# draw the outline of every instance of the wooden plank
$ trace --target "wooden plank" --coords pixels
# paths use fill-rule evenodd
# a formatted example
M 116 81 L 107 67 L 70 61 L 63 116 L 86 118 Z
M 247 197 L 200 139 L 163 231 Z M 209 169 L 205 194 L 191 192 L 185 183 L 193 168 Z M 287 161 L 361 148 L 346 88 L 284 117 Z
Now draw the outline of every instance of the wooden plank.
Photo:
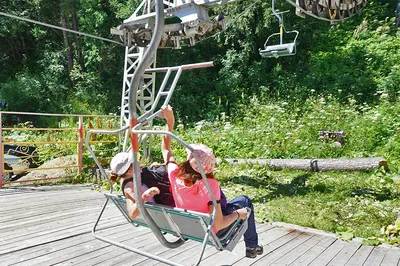
M 194 251 L 195 250 L 199 248 L 200 248 L 200 246 L 199 242 L 188 240 L 181 248 L 169 249 L 159 252 L 159 250 L 155 248 L 156 252 L 155 254 L 156 254 L 166 259 L 171 260 L 172 257 L 177 256 L 185 252 L 190 252 L 190 250 Z M 140 262 L 135 263 L 135 266 L 150 266 L 154 265 L 158 263 L 158 261 L 149 259 L 145 259 Z
M 27 202 L 34 200 L 34 201 L 39 200 L 45 200 L 50 198 L 55 199 L 60 198 L 60 195 L 78 195 L 84 193 L 102 193 L 94 190 L 90 190 L 90 188 L 77 186 L 77 187 L 72 186 L 71 188 L 67 189 L 57 189 L 57 186 L 54 186 L 48 191 L 35 190 L 31 193 L 23 193 L 15 194 L 9 195 L 11 194 L 5 195 L 1 193 L 7 189 L 0 189 L 0 207 L 5 202 L 9 202 L 11 201 L 16 203 Z
M 73 259 L 77 260 L 84 259 L 87 254 L 97 253 L 98 254 L 105 253 L 107 248 L 111 246 L 110 244 L 93 238 L 92 241 L 85 243 L 80 243 L 76 245 L 67 247 L 63 249 L 57 251 L 34 259 L 29 261 L 25 264 L 21 264 L 20 266 L 29 265 L 44 265 L 65 264 L 67 260 Z M 121 241 L 126 241 L 132 239 L 132 235 L 125 231 L 114 233 L 115 236 L 109 235 L 110 238 L 117 239 Z M 136 228 L 139 230 L 136 233 L 138 238 L 134 237 L 139 243 L 145 239 L 149 238 L 149 231 L 144 228 Z M 127 251 L 124 252 L 127 253 Z
M 67 239 L 71 237 L 91 232 L 91 228 L 92 222 L 91 223 L 87 223 L 77 226 L 71 226 L 67 228 L 59 230 L 59 231 L 35 237 L 23 239 L 17 242 L 15 242 L 5 246 L 2 246 L 1 255 L 6 254 L 13 252 L 18 252 L 18 251 L 27 249 L 31 247 L 42 245 L 53 242 L 57 241 L 60 239 Z M 118 224 L 120 222 L 116 219 L 114 224 L 113 222 L 111 226 L 116 223 Z
M 328 265 L 329 266 L 333 266 L 346 265 L 346 264 L 358 250 L 360 247 L 360 243 L 358 242 L 353 241 L 348 243 L 347 243 L 341 251 L 332 259 Z
M 200 244 L 194 248 L 188 250 L 178 256 L 174 256 L 174 257 L 170 259 L 176 263 L 186 265 L 193 265 L 197 260 L 199 256 L 201 246 Z M 220 251 L 217 251 L 215 247 L 208 245 L 205 250 L 203 256 L 203 260 L 214 254 L 218 253 Z M 161 265 L 165 266 L 165 264 L 160 262 L 158 263 L 154 264 L 158 266 Z M 203 264 L 206 265 L 208 264 Z
M 3 197 L 3 200 L 0 201 L 0 205 L 3 211 L 8 211 L 8 210 L 12 211 L 14 209 L 24 209 L 25 206 L 35 206 L 38 204 L 49 205 L 58 204 L 62 204 L 66 202 L 75 202 L 89 198 L 104 198 L 103 193 L 96 191 L 84 191 L 78 190 L 76 191 L 62 191 L 56 192 L 50 195 L 46 194 L 42 194 L 35 196 L 34 198 L 32 194 L 31 197 L 25 197 L 25 195 L 21 195 L 17 197 Z M 10 203 L 14 203 L 11 205 L 5 205 Z
M 383 259 L 389 250 L 390 249 L 386 247 L 376 246 L 372 251 L 363 265 L 364 266 L 376 266 L 380 265 Z
M 304 254 L 306 252 L 312 248 L 319 242 L 327 236 L 321 235 L 314 235 L 308 239 L 303 243 L 294 248 L 292 251 L 284 255 L 280 258 L 271 264 L 272 265 L 276 266 L 281 265 L 288 265 Z
M 104 261 L 97 265 L 135 265 L 140 262 L 147 260 L 152 260 L 145 256 L 140 255 L 133 252 L 129 252 L 110 260 Z M 135 247 L 142 251 L 150 253 L 157 256 L 164 251 L 168 251 L 169 249 L 161 244 L 156 238 L 152 232 L 150 232 L 148 237 Z M 131 246 L 135 246 L 136 243 L 132 241 L 127 241 L 127 245 Z M 177 248 L 183 250 L 185 249 L 184 245 Z
M 7 232 L 14 231 L 21 229 L 26 229 L 29 224 L 34 224 L 36 229 L 42 225 L 46 225 L 50 222 L 54 222 L 61 221 L 68 219 L 75 219 L 81 215 L 84 215 L 85 213 L 89 213 L 93 216 L 95 213 L 89 211 L 95 209 L 98 213 L 101 208 L 101 201 L 96 202 L 92 201 L 88 206 L 82 205 L 83 206 L 76 205 L 75 208 L 71 207 L 70 209 L 62 210 L 58 212 L 48 213 L 43 209 L 44 216 L 40 216 L 32 217 L 28 219 L 22 219 L 17 222 L 13 220 L 10 220 L 9 223 L 0 229 L 0 235 L 7 236 Z
M 54 203 L 45 204 L 39 203 L 35 205 L 29 206 L 26 204 L 25 208 L 21 209 L 16 208 L 11 212 L 6 212 L 2 211 L 1 221 L 0 222 L 5 223 L 9 221 L 12 222 L 11 224 L 26 222 L 27 218 L 31 221 L 35 220 L 40 222 L 43 218 L 47 218 L 47 214 L 56 213 L 62 214 L 61 210 L 67 210 L 71 209 L 76 211 L 80 209 L 80 207 L 85 207 L 102 206 L 104 200 L 99 198 L 90 198 L 86 197 L 84 200 L 66 201 L 61 201 L 58 203 L 52 202 Z M 3 231 L 7 228 L 1 228 L 0 231 Z M 13 207 L 13 202 L 9 204 Z M 24 203 L 20 204 L 24 206 Z
M 18 260 L 19 265 L 32 265 L 38 263 L 42 263 L 46 260 L 53 257 L 58 257 L 62 254 L 66 254 L 70 248 L 85 246 L 89 246 L 98 247 L 98 243 L 95 242 L 97 241 L 90 233 L 83 234 L 69 237 L 66 239 L 61 239 L 56 242 L 51 242 L 43 245 L 35 246 L 22 250 L 18 252 L 14 252 L 14 258 L 9 258 L 8 261 L 13 261 Z M 116 234 L 110 228 L 105 235 L 111 235 Z M 114 227 L 118 228 L 119 224 Z
M 2 196 L 11 197 L 9 196 L 24 194 L 29 195 L 29 194 L 33 195 L 37 195 L 40 193 L 44 193 L 48 194 L 59 191 L 78 191 L 76 190 L 86 191 L 90 190 L 92 187 L 92 185 L 72 185 L 62 184 L 64 185 L 44 186 L 20 186 L 16 187 L 10 186 L 1 188 L 0 191 L 0 200 Z
M 97 265 L 104 261 L 108 261 L 110 258 L 114 258 L 129 253 L 134 254 L 133 252 L 123 249 L 113 245 L 109 245 L 103 249 L 94 251 L 89 253 L 85 253 L 79 256 L 74 257 L 67 260 L 63 262 L 63 264 L 76 265 Z M 123 231 L 128 238 L 117 238 L 114 236 L 110 236 L 109 238 L 114 240 L 119 241 L 125 244 L 133 239 L 136 240 L 141 235 L 137 234 L 133 234 L 135 229 L 129 229 Z M 144 235 L 148 238 L 152 236 L 150 229 L 143 227 L 138 227 L 144 231 Z M 103 242 L 100 240 L 96 239 L 97 243 Z
M 309 264 L 311 266 L 319 266 L 328 264 L 345 246 L 346 244 L 347 243 L 339 239 L 337 239 L 334 243 L 325 249 L 318 257 Z
M 57 240 L 57 239 L 64 238 L 74 235 L 85 233 L 85 232 L 90 233 L 91 231 L 90 227 L 96 219 L 86 222 L 81 222 L 78 224 L 74 223 L 71 219 L 71 224 L 63 228 L 59 227 L 55 229 L 51 229 L 46 231 L 42 231 L 37 233 L 33 232 L 27 237 L 26 235 L 17 237 L 10 242 L 5 244 L 0 245 L 0 254 L 4 254 L 10 252 L 16 251 L 22 249 L 27 248 L 34 245 L 38 245 Z M 110 219 L 107 221 L 120 220 L 123 217 L 115 217 L 117 218 Z M 88 215 L 88 217 L 94 217 L 96 216 Z
M 154 255 L 160 255 L 164 258 L 170 259 L 175 254 L 180 254 L 193 246 L 197 248 L 192 252 L 190 254 L 198 254 L 199 252 L 200 244 L 193 241 L 189 241 L 182 246 L 178 248 L 174 249 L 168 249 L 161 245 L 152 233 L 149 241 L 139 246 L 140 250 L 152 253 Z M 147 265 L 150 263 L 153 265 L 158 263 L 158 261 L 150 259 L 146 257 L 136 254 L 132 252 L 126 253 L 119 253 L 117 258 L 114 257 L 104 256 L 102 261 L 96 260 L 96 265 L 114 265 L 114 263 L 121 265 L 135 265 L 143 263 Z M 261 225 L 261 228 L 270 226 L 272 225 Z M 75 263 L 75 261 L 68 261 L 68 263 Z M 211 247 L 209 248 L 216 249 Z
M 92 241 L 99 241 L 94 238 L 91 234 L 86 233 L 74 236 L 67 239 L 59 239 L 53 242 L 49 242 L 42 245 L 34 246 L 4 255 L 0 256 L 0 261 L 6 265 L 10 265 L 19 262 L 27 261 L 37 257 L 40 257 L 50 253 L 52 253 L 65 248 L 69 246 L 73 246 L 82 243 L 86 243 Z M 125 229 L 126 224 L 122 225 L 120 224 L 116 224 L 109 228 L 103 229 L 104 235 L 108 235 L 115 234 L 115 231 L 122 231 L 122 229 Z
M 1 202 L 0 206 L 2 213 L 7 214 L 15 214 L 15 212 L 23 211 L 27 211 L 31 208 L 35 208 L 39 205 L 43 207 L 50 207 L 54 205 L 62 205 L 71 203 L 75 203 L 83 201 L 90 199 L 105 198 L 100 196 L 101 193 L 95 192 L 88 193 L 84 193 L 80 191 L 75 192 L 77 193 L 65 193 L 61 195 L 60 194 L 52 196 L 47 195 L 43 195 L 40 197 L 29 199 L 21 199 L 17 200 L 9 199 L 6 201 Z
M 81 256 L 67 260 L 59 265 L 86 265 L 90 266 L 95 265 L 100 265 L 105 262 L 107 262 L 109 266 L 111 264 L 113 260 L 111 259 L 110 261 L 110 258 L 116 258 L 120 257 L 120 256 L 128 253 L 135 254 L 127 250 L 120 248 L 116 246 L 111 245 L 99 250 L 85 254 L 85 256 Z M 141 255 L 137 255 L 135 256 L 139 256 Z M 122 265 L 124 264 L 119 264 Z
M 183 252 L 189 248 L 197 246 L 197 251 L 194 252 L 196 255 L 199 251 L 200 246 L 199 242 L 189 241 L 181 247 L 174 249 L 170 249 L 166 248 L 160 244 L 156 237 L 152 234 L 148 237 L 151 238 L 148 243 L 144 243 L 146 244 L 141 243 L 140 250 L 146 251 L 151 253 L 155 255 L 160 255 L 164 258 L 171 258 L 171 256 L 178 254 Z M 153 266 L 158 261 L 149 259 L 146 257 L 138 255 L 132 252 L 128 252 L 121 255 L 116 258 L 112 258 L 114 257 L 109 258 L 109 256 L 103 256 L 103 261 L 96 260 L 96 264 L 106 264 L 110 261 L 118 261 L 118 264 L 122 264 L 129 263 L 130 265 L 135 264 L 135 265 L 139 264 L 143 262 L 147 265 L 151 262 Z M 274 227 L 270 225 L 265 224 L 257 227 L 258 229 L 266 227 Z M 72 259 L 69 263 L 76 263 Z M 172 251 L 171 255 L 168 254 Z M 104 257 L 108 257 L 105 260 Z
M 243 237 L 236 245 L 232 252 L 224 251 L 218 252 L 212 255 L 207 258 L 201 261 L 206 265 L 216 265 L 222 262 L 225 264 L 230 264 L 235 262 L 241 259 L 245 254 L 245 245 Z M 258 239 L 259 244 L 262 245 L 267 244 L 267 240 L 266 238 L 269 231 L 277 227 L 269 224 L 260 224 L 262 225 L 257 225 Z
M 354 266 L 363 265 L 371 253 L 374 247 L 372 246 L 361 246 L 357 251 L 351 258 L 347 263 L 346 265 L 350 266 Z
M 2 233 L 0 235 L 1 238 L 0 243 L 0 254 L 4 251 L 3 245 L 7 244 L 7 245 L 18 242 L 27 238 L 31 239 L 38 236 L 47 235 L 58 232 L 60 228 L 69 227 L 73 227 L 73 225 L 80 216 L 84 216 L 86 221 L 83 222 L 82 225 L 93 224 L 96 220 L 99 214 L 91 212 L 87 212 L 85 209 L 81 212 L 79 212 L 69 216 L 63 217 L 57 217 L 54 219 L 48 220 L 47 218 L 44 222 L 36 224 L 34 223 L 26 223 L 25 226 L 20 225 L 16 228 L 12 228 L 10 232 Z M 120 218 L 120 214 L 116 213 L 108 218 L 113 219 Z M 99 211 L 99 209 L 96 210 Z
M 294 253 L 293 250 L 297 247 L 302 244 L 313 236 L 313 234 L 305 232 L 298 231 L 296 232 L 300 233 L 297 237 L 281 246 L 280 248 L 264 256 L 259 260 L 253 264 L 251 265 L 260 265 L 258 266 L 266 265 L 270 265 L 281 258 L 283 256 Z
M 69 265 L 165 265 L 148 258 L 114 246 L 94 238 L 91 234 L 91 228 L 105 200 L 103 194 L 96 191 L 92 191 L 87 187 L 62 186 L 58 188 L 50 187 L 42 189 L 20 189 L 8 190 L 0 189 L 0 222 L 2 226 L 0 230 L 0 242 L 7 238 L 10 242 L 2 242 L 0 256 L 0 265 L 50 265 L 54 264 Z M 287 224 L 276 224 L 270 225 L 264 224 L 256 226 L 259 232 L 259 241 L 265 248 L 265 254 L 254 259 L 244 258 L 245 252 L 244 241 L 240 241 L 232 252 L 219 252 L 212 246 L 207 247 L 201 265 L 311 265 L 325 265 L 329 263 L 333 265 L 370 265 L 395 266 L 399 264 L 400 256 L 400 249 L 396 248 L 362 246 L 350 257 L 357 244 L 353 243 L 346 243 L 338 240 L 330 234 L 315 230 L 302 228 Z M 179 248 L 175 249 L 167 249 L 161 245 L 148 228 L 138 227 L 146 233 L 137 233 L 132 227 L 111 203 L 106 209 L 102 220 L 99 225 L 101 235 L 108 236 L 136 246 L 141 249 L 185 265 L 193 264 L 197 260 L 200 249 L 200 244 L 194 241 L 189 241 Z M 138 241 L 132 238 L 132 233 L 137 237 L 144 236 Z M 8 244 L 15 247 L 8 250 L 4 246 Z M 13 205 L 16 201 L 19 205 L 13 210 Z M 303 239 L 308 233 L 310 238 Z M 5 218 L 3 211 L 7 214 Z
M 207 246 L 204 256 L 203 255 L 202 265 L 212 265 L 209 260 L 213 261 L 216 260 L 223 260 L 225 264 L 232 259 L 232 257 L 242 258 L 244 255 L 244 242 L 242 238 L 232 252 L 226 251 L 217 251 L 213 246 Z M 169 259 L 177 263 L 182 263 L 186 265 L 190 265 L 197 261 L 200 252 L 201 244 L 198 243 L 194 248 L 189 249 L 182 253 L 177 251 L 177 254 L 173 254 L 170 256 L 168 256 Z M 262 235 L 276 226 L 268 224 L 257 224 L 257 230 L 259 234 L 259 242 L 262 243 L 263 239 Z M 153 262 L 149 265 L 164 265 L 164 264 L 157 262 Z M 145 264 L 147 265 L 148 260 Z M 235 261 L 239 259 L 235 259 Z
M 400 249 L 392 247 L 388 253 L 385 256 L 380 265 L 381 266 L 397 266 L 400 262 Z
M 294 239 L 299 236 L 302 232 L 296 230 L 284 228 L 279 228 L 282 230 L 279 236 L 277 237 L 272 241 L 265 245 L 263 245 L 264 247 L 264 252 L 263 254 L 252 259 L 253 258 L 247 258 L 245 257 L 233 264 L 236 265 L 245 265 L 254 264 L 258 261 L 262 259 L 269 254 L 273 252 Z
M 332 237 L 326 237 L 318 243 L 311 249 L 306 252 L 297 259 L 290 264 L 291 265 L 293 266 L 308 265 L 327 248 L 334 243 L 337 239 Z
M 103 201 L 98 198 L 93 198 L 87 199 L 84 200 L 76 201 L 70 203 L 66 202 L 63 202 L 59 204 L 44 205 L 38 204 L 38 206 L 34 206 L 28 207 L 23 211 L 18 210 L 16 209 L 12 212 L 7 213 L 2 211 L 2 215 L 0 218 L 0 223 L 5 224 L 3 223 L 10 222 L 15 223 L 22 220 L 35 218 L 39 220 L 39 217 L 44 217 L 45 219 L 47 215 L 62 212 L 68 210 L 75 209 L 78 207 L 90 207 L 96 206 L 96 204 L 100 205 Z M 0 230 L 5 230 L 2 227 Z
M 214 259 L 221 256 L 226 259 L 226 257 L 232 258 L 232 256 L 237 256 L 236 252 L 239 248 L 241 256 L 242 257 L 244 253 L 244 243 L 242 238 L 238 243 L 235 248 L 232 252 L 224 251 L 218 251 L 212 246 L 207 246 L 204 254 L 202 260 L 202 264 L 207 265 L 213 265 L 207 260 L 212 257 Z M 194 264 L 199 257 L 201 246 L 199 243 L 196 247 L 184 253 L 180 253 L 168 258 L 177 263 L 183 263 L 186 265 Z M 276 227 L 268 224 L 262 224 L 257 226 L 257 230 L 259 233 L 266 232 L 264 231 Z M 160 263 L 156 263 L 152 265 L 165 265 Z M 220 255 L 224 253 L 226 255 Z
M 96 193 L 102 194 L 102 192 L 88 189 L 88 188 L 73 187 L 69 190 L 63 189 L 54 189 L 50 191 L 37 191 L 30 193 L 23 193 L 12 195 L 2 195 L 1 192 L 4 191 L 0 188 L 0 203 L 11 201 L 18 203 L 26 201 L 28 202 L 33 200 L 36 201 L 46 199 L 67 199 L 65 195 L 77 196 L 77 197 L 81 194 L 87 194 L 85 195 L 94 194 L 98 194 Z

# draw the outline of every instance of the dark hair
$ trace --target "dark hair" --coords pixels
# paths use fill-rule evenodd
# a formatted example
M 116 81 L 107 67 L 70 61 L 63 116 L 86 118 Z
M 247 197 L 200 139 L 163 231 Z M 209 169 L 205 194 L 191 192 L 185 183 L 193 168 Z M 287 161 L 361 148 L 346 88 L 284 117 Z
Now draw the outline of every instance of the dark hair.
M 111 172 L 111 175 L 109 179 L 112 183 L 116 182 L 119 176 L 115 173 L 113 172 Z
M 185 185 L 194 185 L 197 180 L 201 180 L 202 178 L 201 174 L 195 171 L 191 166 L 189 161 L 186 161 L 178 165 L 179 170 L 178 175 L 182 180 L 184 180 Z M 210 173 L 205 175 L 207 176 L 205 177 L 213 179 L 215 178 L 213 174 L 214 173 Z
M 130 166 L 125 173 L 119 176 L 116 174 L 117 173 L 111 172 L 110 181 L 114 183 L 115 182 L 119 179 L 117 178 L 125 178 L 127 173 L 131 168 L 133 166 Z

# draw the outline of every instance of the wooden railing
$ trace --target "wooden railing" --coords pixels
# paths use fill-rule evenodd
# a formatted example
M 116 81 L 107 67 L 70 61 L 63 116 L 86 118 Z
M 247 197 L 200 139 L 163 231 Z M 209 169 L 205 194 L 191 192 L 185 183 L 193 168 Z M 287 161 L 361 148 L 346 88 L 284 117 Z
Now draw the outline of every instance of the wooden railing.
M 61 168 L 64 169 L 75 169 L 77 173 L 81 173 L 85 166 L 90 167 L 87 161 L 84 164 L 84 158 L 90 158 L 83 144 L 86 132 L 91 129 L 114 129 L 119 128 L 119 116 L 113 115 L 89 115 L 67 114 L 34 113 L 22 112 L 14 112 L 0 111 L 0 139 L 2 144 L 0 148 L 0 187 L 6 184 L 55 179 L 51 177 L 39 178 L 17 181 L 15 177 L 27 172 L 52 170 Z M 90 143 L 97 146 L 96 150 L 107 163 L 110 158 L 118 149 L 120 140 L 120 136 L 108 136 L 93 137 Z M 73 164 L 60 166 L 44 167 L 35 167 L 62 156 L 68 156 L 70 155 L 76 155 L 76 162 Z M 52 123 L 57 125 L 53 127 L 34 127 L 32 123 L 27 121 L 35 120 L 36 125 L 40 119 L 47 119 L 53 118 Z

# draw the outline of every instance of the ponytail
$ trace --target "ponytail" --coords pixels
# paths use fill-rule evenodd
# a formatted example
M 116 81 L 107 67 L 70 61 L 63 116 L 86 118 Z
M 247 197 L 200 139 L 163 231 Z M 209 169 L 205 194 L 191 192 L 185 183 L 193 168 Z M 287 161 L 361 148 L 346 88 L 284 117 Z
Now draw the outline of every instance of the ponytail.
M 125 173 L 121 175 L 117 175 L 116 173 L 112 172 L 111 171 L 111 175 L 109 179 L 109 180 L 114 183 L 115 182 L 119 179 L 117 178 L 125 178 L 127 173 L 128 172 L 130 168 L 128 168 L 128 169 Z
M 116 181 L 118 178 L 119 177 L 116 173 L 112 172 L 111 171 L 111 175 L 109 179 L 112 183 L 116 182 Z

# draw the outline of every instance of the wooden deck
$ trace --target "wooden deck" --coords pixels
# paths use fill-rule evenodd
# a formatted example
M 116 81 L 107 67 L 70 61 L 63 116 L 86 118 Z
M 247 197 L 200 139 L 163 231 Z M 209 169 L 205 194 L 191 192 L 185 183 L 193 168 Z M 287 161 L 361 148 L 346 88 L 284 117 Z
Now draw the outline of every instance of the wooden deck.
M 32 187 L 0 189 L 0 265 L 158 265 L 162 264 L 148 258 L 108 244 L 94 238 L 90 232 L 105 199 L 101 193 L 84 186 L 55 186 L 53 187 Z M 343 242 L 331 234 L 316 230 L 283 224 L 258 224 L 259 241 L 264 247 L 264 254 L 254 259 L 244 258 L 244 241 L 239 243 L 233 252 L 218 252 L 212 247 L 207 247 L 201 265 L 311 265 L 315 266 L 328 265 L 338 266 L 345 265 L 395 266 L 400 264 L 400 249 L 387 246 L 374 247 L 361 245 L 359 241 Z M 168 249 L 162 246 L 148 229 L 129 225 L 115 207 L 110 203 L 100 224 L 101 230 L 99 234 L 161 256 L 185 265 L 191 265 L 196 262 L 201 245 L 190 240 L 178 249 Z

